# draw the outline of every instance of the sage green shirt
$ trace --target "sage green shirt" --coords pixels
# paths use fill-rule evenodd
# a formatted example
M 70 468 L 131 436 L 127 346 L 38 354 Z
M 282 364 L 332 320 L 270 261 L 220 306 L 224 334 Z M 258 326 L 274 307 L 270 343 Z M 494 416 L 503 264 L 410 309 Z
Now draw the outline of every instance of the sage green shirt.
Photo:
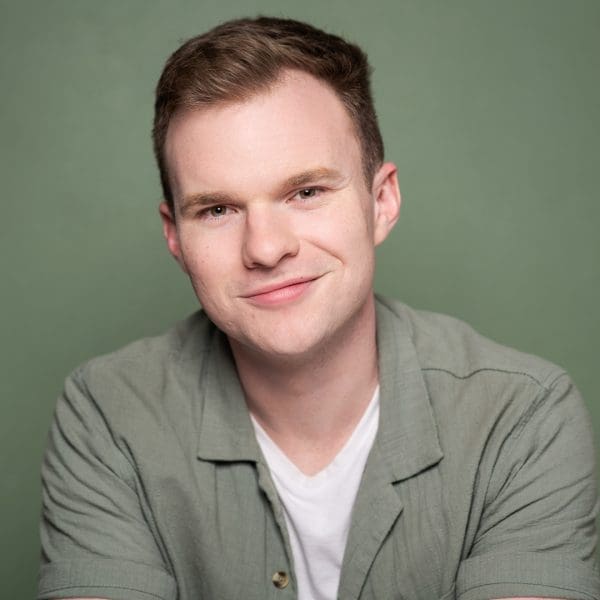
M 377 300 L 377 335 L 380 376 L 380 424 L 357 496 L 341 572 L 340 600 L 450 599 L 473 600 L 515 596 L 534 596 L 583 599 L 600 598 L 600 587 L 595 556 L 597 496 L 593 444 L 589 417 L 581 398 L 565 373 L 552 364 L 490 342 L 461 322 L 440 315 L 414 311 L 396 301 Z M 253 431 L 226 338 L 200 311 L 161 337 L 139 341 L 114 354 L 92 360 L 68 378 L 63 396 L 59 399 L 43 465 L 42 559 L 38 599 L 90 596 L 119 600 L 291 600 L 296 597 L 294 570 L 282 508 Z

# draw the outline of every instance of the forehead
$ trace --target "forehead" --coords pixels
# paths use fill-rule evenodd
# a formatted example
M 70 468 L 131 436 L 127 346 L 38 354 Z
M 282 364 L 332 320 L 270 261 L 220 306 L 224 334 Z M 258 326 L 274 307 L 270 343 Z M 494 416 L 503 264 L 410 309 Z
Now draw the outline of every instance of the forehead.
M 331 88 L 310 75 L 299 72 L 286 72 L 273 87 L 243 102 L 217 105 L 206 109 L 181 112 L 174 117 L 169 126 L 165 148 L 168 167 L 175 197 L 192 192 L 214 189 L 229 191 L 250 190 L 263 191 L 265 187 L 287 178 L 294 173 L 314 168 L 332 168 L 353 177 L 355 169 L 360 172 L 361 162 L 360 147 L 352 122 L 343 104 Z

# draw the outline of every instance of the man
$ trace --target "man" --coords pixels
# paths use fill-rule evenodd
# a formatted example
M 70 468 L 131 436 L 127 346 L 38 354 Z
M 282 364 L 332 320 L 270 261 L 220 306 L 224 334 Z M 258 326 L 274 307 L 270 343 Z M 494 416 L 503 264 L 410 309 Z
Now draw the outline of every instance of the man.
M 492 343 L 451 318 L 421 312 L 373 295 L 374 247 L 385 239 L 399 216 L 400 199 L 395 166 L 385 160 L 370 93 L 366 56 L 354 45 L 295 21 L 262 18 L 230 22 L 185 43 L 168 61 L 157 88 L 154 140 L 165 200 L 159 208 L 168 249 L 190 279 L 203 309 L 160 338 L 145 340 L 83 366 L 69 378 L 57 408 L 44 464 L 43 556 L 38 598 L 177 599 L 377 599 L 600 598 L 595 556 L 597 501 L 592 437 L 585 407 L 566 375 L 553 365 Z

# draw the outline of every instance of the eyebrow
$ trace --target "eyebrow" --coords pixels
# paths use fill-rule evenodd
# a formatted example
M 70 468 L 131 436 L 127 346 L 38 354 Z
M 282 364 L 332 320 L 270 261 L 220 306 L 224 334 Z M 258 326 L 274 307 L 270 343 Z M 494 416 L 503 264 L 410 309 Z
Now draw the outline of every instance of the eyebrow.
M 188 195 L 183 198 L 180 203 L 180 213 L 184 216 L 193 211 L 195 208 L 209 206 L 230 204 L 236 200 L 236 198 L 228 194 L 220 192 L 208 192 L 206 193 L 197 193 Z
M 282 189 L 286 189 L 298 187 L 319 181 L 331 181 L 342 180 L 343 176 L 339 171 L 323 167 L 318 167 L 320 168 L 310 169 L 294 175 L 285 180 L 281 186 Z
M 343 180 L 343 176 L 339 171 L 323 167 L 319 167 L 295 174 L 289 177 L 277 186 L 279 196 L 290 189 L 319 182 L 329 182 L 334 183 Z M 198 207 L 236 203 L 241 201 L 239 197 L 223 192 L 216 191 L 214 192 L 204 192 L 191 194 L 183 197 L 180 203 L 180 211 L 182 215 L 186 215 Z

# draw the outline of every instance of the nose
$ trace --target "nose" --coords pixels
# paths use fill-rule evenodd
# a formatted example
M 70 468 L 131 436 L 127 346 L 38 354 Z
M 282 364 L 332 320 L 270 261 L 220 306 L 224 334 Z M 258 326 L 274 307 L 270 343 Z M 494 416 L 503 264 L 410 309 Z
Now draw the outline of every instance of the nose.
M 273 268 L 284 258 L 294 256 L 299 252 L 299 241 L 289 221 L 289 216 L 281 206 L 265 204 L 248 208 L 246 216 L 242 249 L 242 256 L 244 264 L 247 268 Z

